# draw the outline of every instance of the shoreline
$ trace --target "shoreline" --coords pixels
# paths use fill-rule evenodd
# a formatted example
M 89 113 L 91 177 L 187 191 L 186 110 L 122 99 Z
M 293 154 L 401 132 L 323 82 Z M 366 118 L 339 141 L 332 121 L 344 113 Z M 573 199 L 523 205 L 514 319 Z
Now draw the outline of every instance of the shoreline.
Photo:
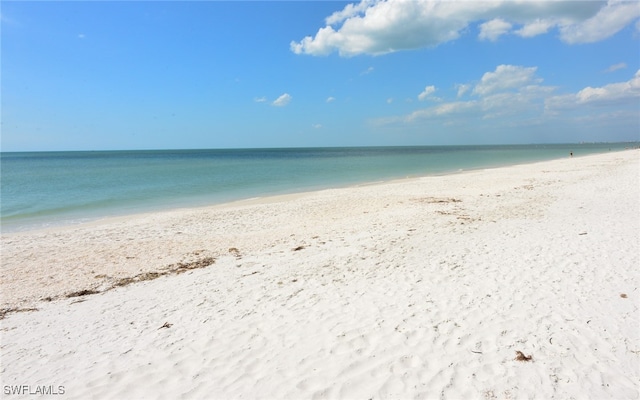
M 2 308 L 22 308 L 0 319 L 4 384 L 62 385 L 70 398 L 94 397 L 293 398 L 449 397 L 454 398 L 638 398 L 640 357 L 640 275 L 636 266 L 640 264 L 640 150 L 630 150 L 525 164 L 254 199 L 220 205 L 143 214 L 58 229 L 2 234 Z
M 388 190 L 394 186 L 409 185 L 417 186 L 423 181 L 451 178 L 474 174 L 480 174 L 521 169 L 538 169 L 541 165 L 573 160 L 578 160 L 582 157 L 597 157 L 616 154 L 633 153 L 638 154 L 639 149 L 630 149 L 615 152 L 594 154 L 571 158 L 566 158 L 489 168 L 482 168 L 435 175 L 402 178 L 338 187 L 334 187 L 316 190 L 264 196 L 194 207 L 181 207 L 162 210 L 115 216 L 109 216 L 71 225 L 59 225 L 38 229 L 14 232 L 4 232 L 0 235 L 4 251 L 2 264 L 6 266 L 5 260 L 6 256 L 7 244 L 11 244 L 16 239 L 33 236 L 42 237 L 57 236 L 82 232 L 90 232 L 95 229 L 108 231 L 124 224 L 123 232 L 130 223 L 144 227 L 147 222 L 165 224 L 169 221 L 175 220 L 179 221 L 185 215 L 192 216 L 201 213 L 223 213 L 250 208 L 258 208 L 282 203 L 283 204 L 315 197 L 324 197 L 328 194 L 339 196 L 350 191 L 384 189 Z M 78 290 L 94 290 L 95 288 L 82 287 Z M 140 269 L 139 272 L 154 272 L 148 269 Z M 0 308 L 12 308 L 3 303 Z M 174 263 L 181 261 L 176 259 Z M 54 297 L 59 298 L 60 294 Z
M 80 226 L 84 224 L 114 218 L 127 218 L 142 214 L 173 211 L 182 209 L 199 208 L 229 204 L 240 202 L 253 198 L 260 198 L 284 196 L 333 189 L 340 189 L 385 183 L 406 179 L 417 179 L 430 176 L 442 176 L 487 169 L 501 168 L 562 159 L 566 157 L 557 155 L 553 157 L 533 161 L 517 160 L 503 160 L 489 165 L 466 168 L 456 168 L 444 171 L 424 172 L 426 173 L 414 172 L 407 174 L 409 175 L 384 178 L 370 178 L 366 180 L 340 183 L 327 183 L 306 187 L 292 188 L 279 192 L 267 192 L 263 194 L 257 193 L 252 195 L 236 197 L 220 196 L 195 198 L 168 198 L 166 203 L 157 203 L 153 202 L 146 205 L 123 204 L 123 210 L 119 208 L 87 211 L 79 213 L 72 211 L 70 215 L 52 215 L 44 218 L 40 216 L 32 217 L 20 217 L 23 219 L 16 221 L 12 220 L 2 223 L 2 234 L 10 234 L 68 227 Z M 576 158 L 592 155 L 631 150 L 627 147 L 599 151 L 594 153 L 590 149 L 585 155 L 575 154 Z M 611 146 L 618 146 L 622 143 L 610 143 Z M 583 144 L 575 144 L 576 147 Z

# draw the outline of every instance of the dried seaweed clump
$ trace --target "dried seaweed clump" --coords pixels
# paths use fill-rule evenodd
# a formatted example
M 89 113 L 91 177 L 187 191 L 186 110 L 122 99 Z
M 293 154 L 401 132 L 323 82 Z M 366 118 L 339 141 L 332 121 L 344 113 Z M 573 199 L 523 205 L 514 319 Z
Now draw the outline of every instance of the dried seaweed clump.
M 414 201 L 419 202 L 431 204 L 453 203 L 458 203 L 462 201 L 462 200 L 454 198 L 445 198 L 429 197 L 425 197 L 423 198 L 419 198 L 413 199 Z
M 7 314 L 12 313 L 23 312 L 27 312 L 38 311 L 38 309 L 36 308 L 3 308 L 1 309 L 0 310 L 0 320 L 4 319 Z
M 127 277 L 116 280 L 111 286 L 103 290 L 91 289 L 85 289 L 68 293 L 61 296 L 51 296 L 41 299 L 45 301 L 52 301 L 61 297 L 68 298 L 80 297 L 90 295 L 101 293 L 119 287 L 126 286 L 133 283 L 138 282 L 153 280 L 165 275 L 176 274 L 180 274 L 192 270 L 207 267 L 215 263 L 216 259 L 212 257 L 208 257 L 193 262 L 172 264 L 166 267 L 164 271 L 160 272 L 146 272 L 138 274 L 132 277 Z M 37 308 L 2 308 L 0 311 L 0 320 L 4 319 L 7 314 L 18 312 L 37 311 Z M 106 278 L 106 275 L 96 275 L 95 278 Z
M 126 286 L 133 283 L 154 280 L 162 276 L 174 274 L 180 274 L 192 270 L 207 267 L 215 263 L 215 258 L 211 257 L 207 257 L 193 262 L 172 264 L 168 266 L 161 272 L 144 272 L 131 277 L 126 277 L 118 279 L 109 287 L 102 291 L 107 291 L 117 287 Z M 64 296 L 69 298 L 101 293 L 101 291 L 92 289 L 86 289 L 79 291 L 70 293 Z
M 70 293 L 66 295 L 67 298 L 78 297 L 94 294 L 99 293 L 99 291 L 91 289 L 86 289 L 82 290 Z
M 516 356 L 515 360 L 519 361 L 524 362 L 532 361 L 532 356 L 530 355 L 528 356 L 523 353 L 520 351 L 516 351 Z
M 241 254 L 239 250 L 240 249 L 234 248 L 236 247 L 232 247 L 228 249 L 229 253 L 233 255 L 237 258 L 241 258 Z

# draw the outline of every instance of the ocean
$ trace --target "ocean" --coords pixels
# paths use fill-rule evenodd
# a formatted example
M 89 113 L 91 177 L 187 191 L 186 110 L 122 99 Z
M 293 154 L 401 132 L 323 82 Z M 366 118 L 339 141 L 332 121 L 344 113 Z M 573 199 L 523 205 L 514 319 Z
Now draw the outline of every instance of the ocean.
M 250 198 L 347 186 L 410 177 L 454 173 L 459 171 L 495 167 L 568 157 L 571 151 L 576 156 L 619 150 L 630 147 L 637 147 L 637 143 L 607 143 L 601 144 L 502 145 L 498 146 L 437 146 L 391 147 L 313 148 L 126 151 L 38 152 L 0 152 L 1 193 L 1 228 L 3 233 L 80 223 L 110 216 L 122 216 L 136 213 L 215 204 Z

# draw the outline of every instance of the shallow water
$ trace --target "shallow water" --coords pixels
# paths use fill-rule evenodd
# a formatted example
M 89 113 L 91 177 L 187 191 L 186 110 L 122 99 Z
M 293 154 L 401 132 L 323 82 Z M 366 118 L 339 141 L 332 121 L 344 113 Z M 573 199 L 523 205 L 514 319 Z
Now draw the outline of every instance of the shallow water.
M 116 151 L 84 152 L 33 152 L 1 154 L 1 223 L 3 232 L 40 228 L 58 224 L 78 223 L 103 217 L 174 208 L 213 204 L 248 198 L 336 187 L 404 177 L 443 174 L 465 170 L 501 166 L 566 157 L 572 152 L 578 156 L 637 146 L 629 143 L 578 144 L 479 146 L 315 148 L 200 150 Z

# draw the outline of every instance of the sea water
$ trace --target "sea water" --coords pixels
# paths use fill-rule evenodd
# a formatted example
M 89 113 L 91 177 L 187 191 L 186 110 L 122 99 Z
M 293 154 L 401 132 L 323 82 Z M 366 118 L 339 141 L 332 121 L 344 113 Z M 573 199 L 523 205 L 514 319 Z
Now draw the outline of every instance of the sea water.
M 249 198 L 345 186 L 399 178 L 451 173 L 464 170 L 493 167 L 566 157 L 572 152 L 576 156 L 624 149 L 638 144 L 614 143 L 608 144 L 520 145 L 498 146 L 452 146 L 260 149 L 124 151 L 68 152 L 5 152 L 0 154 L 1 192 L 1 227 L 3 232 L 9 232 L 82 222 L 104 217 L 175 208 L 208 205 Z

